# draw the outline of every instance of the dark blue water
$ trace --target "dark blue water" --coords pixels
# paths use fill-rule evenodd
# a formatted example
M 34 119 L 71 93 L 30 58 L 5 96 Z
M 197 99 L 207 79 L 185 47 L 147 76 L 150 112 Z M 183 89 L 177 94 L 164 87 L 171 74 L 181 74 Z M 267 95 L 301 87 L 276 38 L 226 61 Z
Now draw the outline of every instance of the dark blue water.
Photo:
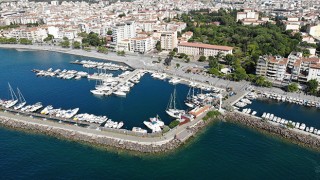
M 287 120 L 291 120 L 295 122 L 305 123 L 307 127 L 311 127 L 312 126 L 319 129 L 320 127 L 320 110 L 314 107 L 308 107 L 299 105 L 292 103 L 287 103 L 279 102 L 275 100 L 254 100 L 251 105 L 249 105 L 245 108 L 250 108 L 256 111 L 257 111 L 257 116 L 262 116 L 263 112 L 266 112 L 274 114 L 276 116 L 283 118 Z
M 183 103 L 188 91 L 188 87 L 181 84 L 174 86 L 165 81 L 155 80 L 148 73 L 141 79 L 139 84 L 135 85 L 127 96 L 123 98 L 115 96 L 103 97 L 98 97 L 91 94 L 89 90 L 94 89 L 96 82 L 88 79 L 76 80 L 66 80 L 49 77 L 38 77 L 30 70 L 35 69 L 40 69 L 47 70 L 48 68 L 61 69 L 84 71 L 89 71 L 89 73 L 95 73 L 93 69 L 90 70 L 78 65 L 70 64 L 70 62 L 79 59 L 90 59 L 82 57 L 71 55 L 52 52 L 39 52 L 31 51 L 19 52 L 15 50 L 8 50 L 0 49 L 1 64 L 0 71 L 0 98 L 9 98 L 10 96 L 7 83 L 9 82 L 13 88 L 19 87 L 28 103 L 42 102 L 45 106 L 50 104 L 57 108 L 61 108 L 66 109 L 80 107 L 79 113 L 91 113 L 97 115 L 104 115 L 116 121 L 122 121 L 125 123 L 124 127 L 130 129 L 134 126 L 145 128 L 143 122 L 151 117 L 155 117 L 158 114 L 163 121 L 168 124 L 173 120 L 165 112 L 171 94 L 176 86 L 177 92 L 177 106 L 184 109 L 188 108 Z M 115 76 L 121 72 L 113 72 Z M 93 61 L 98 59 L 89 58 Z
M 258 132 L 231 124 L 218 122 L 212 125 L 189 144 L 172 153 L 164 155 L 135 155 L 117 150 L 105 150 L 41 135 L 28 134 L 0 128 L 0 179 L 149 179 L 320 179 L 320 154 L 273 137 L 267 136 Z M 19 86 L 29 103 L 41 101 L 45 104 L 52 104 L 57 107 L 69 108 L 80 107 L 82 112 L 86 112 L 98 114 L 105 114 L 114 119 L 124 120 L 129 125 L 139 125 L 144 119 L 158 114 L 168 121 L 163 111 L 167 104 L 173 86 L 163 81 L 152 80 L 148 75 L 142 79 L 140 84 L 136 85 L 126 98 L 110 97 L 103 99 L 96 98 L 90 94 L 89 90 L 94 87 L 95 82 L 86 80 L 70 81 L 51 78 L 37 78 L 30 70 L 34 68 L 46 69 L 50 67 L 82 70 L 81 66 L 69 65 L 69 61 L 82 58 L 74 56 L 48 52 L 18 52 L 14 50 L 6 50 L 0 49 L 0 98 L 7 97 L 7 81 L 11 82 L 12 86 Z M 177 85 L 178 93 L 180 101 L 185 97 L 188 88 L 182 85 Z M 297 116 L 303 117 L 312 112 L 307 110 L 297 114 Z M 264 104 L 252 104 L 268 112 Z

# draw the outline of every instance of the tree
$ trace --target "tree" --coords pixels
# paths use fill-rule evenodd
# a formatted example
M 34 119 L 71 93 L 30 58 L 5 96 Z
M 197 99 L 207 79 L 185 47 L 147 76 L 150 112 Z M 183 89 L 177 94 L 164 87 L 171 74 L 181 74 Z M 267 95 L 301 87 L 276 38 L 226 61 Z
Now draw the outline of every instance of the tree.
M 309 57 L 311 55 L 309 49 L 304 49 L 302 50 L 303 56 L 304 57 Z
M 199 62 L 203 62 L 206 61 L 206 57 L 204 56 L 200 56 L 198 60 Z
M 162 50 L 161 46 L 161 42 L 159 41 L 157 41 L 156 46 L 157 51 L 161 52 Z
M 98 34 L 91 32 L 87 35 L 87 36 L 82 39 L 82 43 L 85 44 L 83 43 L 87 43 L 92 46 L 98 46 L 102 45 L 102 43 L 98 35 Z
M 72 45 L 73 48 L 76 49 L 80 49 L 81 47 L 81 43 L 77 41 L 74 41 Z
M 290 92 L 295 92 L 299 90 L 298 85 L 297 83 L 292 83 L 287 86 L 287 91 Z
M 69 48 L 70 47 L 70 43 L 68 39 L 69 38 L 64 37 L 62 42 L 60 42 L 60 46 L 62 46 L 64 48 Z
M 20 44 L 29 45 L 33 44 L 32 43 L 32 41 L 25 38 L 21 38 L 19 41 Z
M 108 30 L 107 33 L 107 35 L 112 35 L 112 30 Z
M 170 51 L 168 56 L 172 58 L 173 57 L 175 56 L 176 52 L 174 51 Z
M 228 54 L 225 56 L 225 60 L 226 62 L 229 66 L 234 62 L 235 58 L 233 55 L 229 54 Z
M 246 72 L 244 68 L 240 67 L 237 67 L 234 72 L 233 75 L 233 79 L 237 81 L 239 81 L 247 79 L 247 77 L 248 77 Z
M 53 35 L 49 34 L 48 34 L 46 38 L 43 40 L 46 42 L 52 41 L 54 37 Z
M 97 51 L 101 53 L 107 54 L 108 53 L 108 49 L 107 48 L 103 46 L 99 46 Z
M 307 90 L 310 94 L 315 95 L 316 95 L 319 84 L 317 80 L 315 79 L 311 79 L 313 80 L 309 80 L 307 83 Z
M 125 56 L 125 51 L 117 51 L 117 55 L 120 56 Z
M 176 63 L 176 67 L 177 69 L 181 66 L 180 65 L 179 63 Z
M 272 87 L 272 83 L 266 79 L 266 78 L 262 76 L 257 76 L 259 77 L 256 77 L 255 81 L 256 85 L 264 87 Z

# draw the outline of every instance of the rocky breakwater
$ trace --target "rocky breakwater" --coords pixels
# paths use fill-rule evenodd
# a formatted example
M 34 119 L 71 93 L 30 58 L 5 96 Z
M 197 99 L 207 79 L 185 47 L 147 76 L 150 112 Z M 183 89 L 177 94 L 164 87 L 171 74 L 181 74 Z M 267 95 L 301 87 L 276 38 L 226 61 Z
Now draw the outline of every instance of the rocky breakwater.
M 262 130 L 272 134 L 278 135 L 284 138 L 294 142 L 301 145 L 315 149 L 320 150 L 320 138 L 316 137 L 304 132 L 299 132 L 299 130 L 289 128 L 277 125 L 272 124 L 267 121 L 262 120 L 258 118 L 242 114 L 238 112 L 229 112 L 225 114 L 224 113 L 224 118 L 226 121 L 235 123 L 242 124 L 249 127 Z
M 166 152 L 177 148 L 181 143 L 179 140 L 175 139 L 169 141 L 165 143 L 159 145 L 154 143 L 155 144 L 149 144 L 130 141 L 124 139 L 112 138 L 102 135 L 98 135 L 93 133 L 82 131 L 71 130 L 71 129 L 52 126 L 39 123 L 31 122 L 23 120 L 12 118 L 0 116 L 0 123 L 2 126 L 14 129 L 23 130 L 39 133 L 55 137 L 62 138 L 69 140 L 83 142 L 95 145 L 107 147 L 113 147 L 131 151 L 137 151 L 143 153 L 153 153 Z

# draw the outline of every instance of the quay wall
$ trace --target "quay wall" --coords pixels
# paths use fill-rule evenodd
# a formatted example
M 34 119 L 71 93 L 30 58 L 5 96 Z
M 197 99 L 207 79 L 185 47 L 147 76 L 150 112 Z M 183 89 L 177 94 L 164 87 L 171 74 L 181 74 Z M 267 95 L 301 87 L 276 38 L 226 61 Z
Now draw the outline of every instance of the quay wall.
M 241 112 L 229 112 L 225 114 L 224 115 L 224 119 L 228 122 L 240 124 L 244 125 L 251 128 L 258 129 L 262 130 L 275 135 L 282 137 L 300 145 L 311 148 L 315 149 L 320 150 L 320 138 L 311 134 L 311 133 L 304 132 L 296 129 L 287 128 L 282 126 L 272 124 L 267 121 L 264 121 L 258 118 L 240 113 Z
M 128 140 L 117 138 L 111 138 L 105 135 L 100 135 L 77 130 L 74 130 L 66 128 L 62 128 L 50 125 L 46 125 L 44 124 L 31 122 L 14 118 L 4 117 L 6 116 L 0 116 L 0 125 L 4 127 L 21 130 L 24 130 L 47 135 L 60 138 L 64 138 L 69 140 L 82 142 L 109 147 L 113 147 L 122 149 L 126 150 L 135 151 L 143 153 L 151 153 L 164 152 L 172 150 L 178 147 L 181 143 L 179 140 L 175 139 L 170 140 L 165 143 L 159 144 L 153 143 L 155 144 L 149 143 L 147 144 L 142 142 L 142 143 L 135 142 Z

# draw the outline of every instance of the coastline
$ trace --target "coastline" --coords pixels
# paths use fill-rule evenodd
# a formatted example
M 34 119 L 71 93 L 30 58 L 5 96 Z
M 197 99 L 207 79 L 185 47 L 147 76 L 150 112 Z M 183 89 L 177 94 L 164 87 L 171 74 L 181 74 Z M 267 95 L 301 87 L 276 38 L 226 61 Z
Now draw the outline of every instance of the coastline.
M 198 132 L 209 124 L 209 122 L 204 122 L 200 118 L 182 126 L 174 129 L 160 137 L 155 137 L 151 138 L 141 137 L 138 140 L 133 136 L 110 132 L 103 132 L 92 129 L 87 129 L 69 125 L 54 123 L 49 123 L 46 121 L 38 120 L 28 117 L 24 120 L 13 114 L 11 114 L 0 112 L 0 122 L 3 126 L 15 129 L 28 130 L 51 136 L 59 137 L 74 141 L 84 142 L 104 146 L 117 148 L 132 151 L 136 151 L 144 153 L 155 153 L 172 151 L 188 141 L 189 138 L 195 136 Z M 259 129 L 269 133 L 279 135 L 279 136 L 299 144 L 319 150 L 320 144 L 319 138 L 307 135 L 297 131 L 282 128 L 270 123 L 262 121 L 259 118 L 250 116 L 235 112 L 228 112 L 223 116 L 215 119 L 225 120 L 229 122 L 242 124 L 250 128 Z M 143 61 L 132 61 L 128 60 L 128 57 L 116 56 L 115 54 L 116 59 L 112 59 L 112 56 L 107 55 L 94 52 L 88 52 L 81 50 L 73 50 L 45 49 L 41 46 L 17 45 L 0 45 L 0 48 L 27 49 L 50 51 L 75 55 L 95 58 L 124 63 L 133 68 L 142 69 L 155 69 L 154 72 L 159 70 L 157 66 L 150 66 Z M 184 134 L 185 137 L 177 138 L 178 134 Z

